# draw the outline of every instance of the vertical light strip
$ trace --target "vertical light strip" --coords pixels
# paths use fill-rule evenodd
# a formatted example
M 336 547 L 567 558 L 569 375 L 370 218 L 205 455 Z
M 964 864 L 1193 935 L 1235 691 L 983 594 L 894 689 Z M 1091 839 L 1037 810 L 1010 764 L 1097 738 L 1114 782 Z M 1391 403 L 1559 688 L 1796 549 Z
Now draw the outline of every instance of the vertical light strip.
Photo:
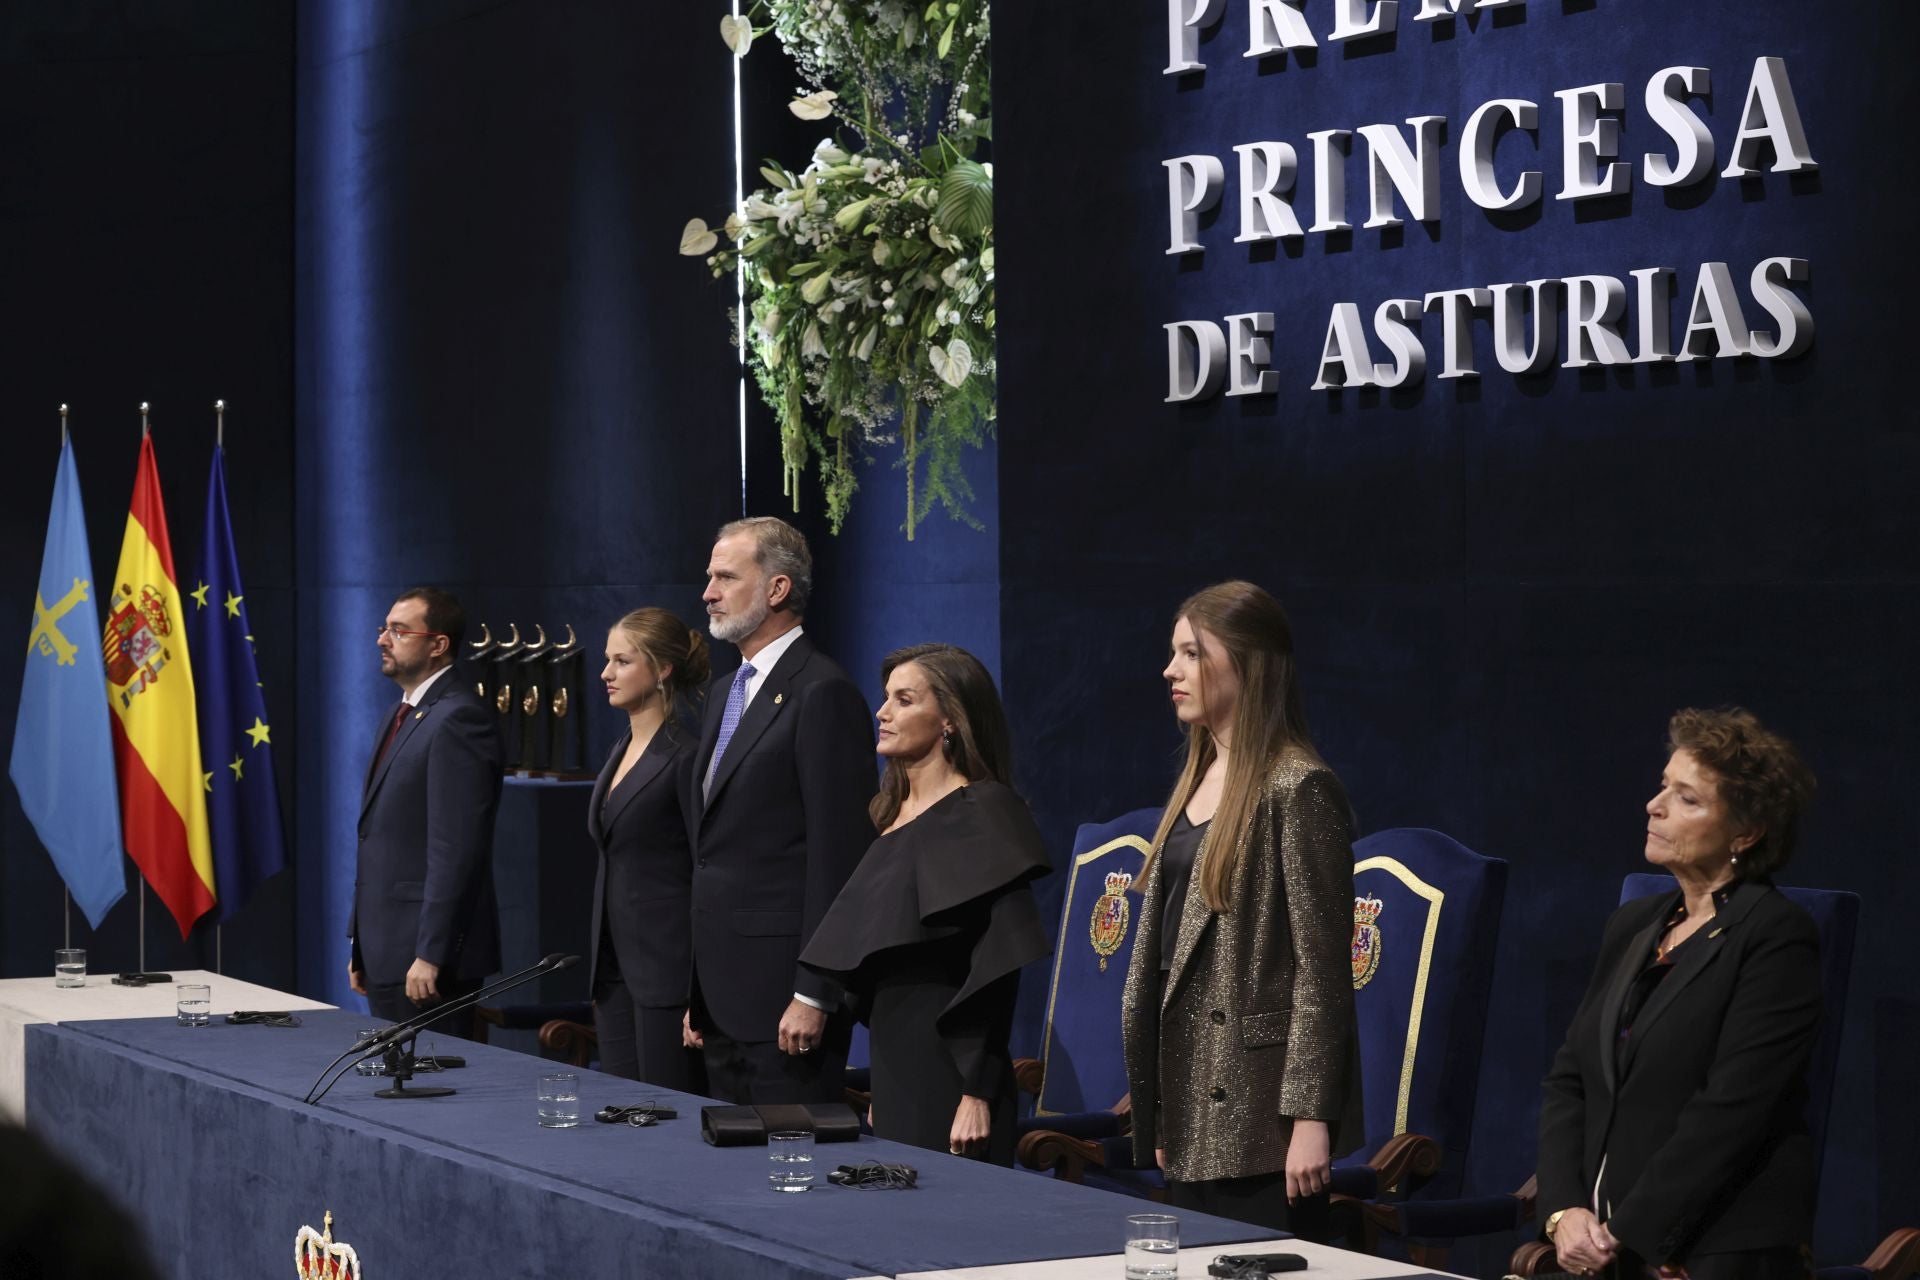
M 746 444 L 747 422 L 747 335 L 748 315 L 745 297 L 745 256 L 736 256 L 736 302 L 737 324 L 736 336 L 740 371 L 738 391 L 738 439 L 740 462 L 741 516 L 747 515 L 747 457 Z M 744 217 L 744 140 L 742 124 L 742 59 L 736 55 L 732 60 L 733 82 L 732 96 L 735 182 L 735 213 Z M 732 0 L 732 14 L 736 21 L 741 17 L 739 0 Z

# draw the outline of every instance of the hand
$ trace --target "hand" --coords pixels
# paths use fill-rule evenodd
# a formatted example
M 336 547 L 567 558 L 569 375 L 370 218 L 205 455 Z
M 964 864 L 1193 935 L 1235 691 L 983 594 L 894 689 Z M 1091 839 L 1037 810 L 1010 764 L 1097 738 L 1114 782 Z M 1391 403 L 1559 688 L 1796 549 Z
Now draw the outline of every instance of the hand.
M 825 1011 L 811 1006 L 796 998 L 791 1002 L 779 1021 L 777 1040 L 780 1051 L 792 1055 L 809 1053 L 820 1045 L 826 1022 Z
M 1164 1148 L 1156 1147 L 1154 1155 L 1157 1167 L 1164 1171 L 1166 1167 L 1166 1154 Z
M 408 969 L 405 980 L 405 992 L 409 1000 L 419 1006 L 438 1000 L 437 979 L 439 967 L 417 956 Z
M 991 1113 L 989 1105 L 985 1099 L 970 1095 L 962 1095 L 950 1129 L 949 1149 L 951 1154 L 969 1155 L 985 1151 L 990 1134 Z
M 1617 1242 L 1591 1211 L 1583 1208 L 1570 1208 L 1564 1212 L 1555 1230 L 1553 1241 L 1559 1267 L 1566 1272 L 1583 1275 L 1597 1273 L 1613 1261 L 1617 1253 Z
M 366 995 L 367 991 L 363 971 L 353 966 L 350 961 L 349 968 L 349 977 L 350 989 L 357 994 Z
M 690 1010 L 683 1011 L 682 1029 L 683 1047 L 696 1049 L 704 1047 L 704 1037 L 701 1032 L 692 1028 L 690 1020 Z
M 1663 1280 L 1690 1280 L 1689 1271 L 1681 1264 L 1664 1264 L 1657 1268 L 1657 1275 Z
M 1329 1127 L 1325 1121 L 1302 1118 L 1294 1118 L 1285 1169 L 1289 1203 L 1318 1194 L 1328 1188 L 1331 1178 Z

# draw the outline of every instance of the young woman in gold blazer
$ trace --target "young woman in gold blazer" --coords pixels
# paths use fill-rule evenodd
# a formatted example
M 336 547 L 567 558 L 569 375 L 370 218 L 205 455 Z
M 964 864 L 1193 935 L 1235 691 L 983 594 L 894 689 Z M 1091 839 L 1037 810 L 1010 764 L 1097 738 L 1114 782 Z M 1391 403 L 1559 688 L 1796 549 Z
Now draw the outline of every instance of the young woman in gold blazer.
M 1295 677 L 1290 627 L 1278 601 L 1254 584 L 1235 581 L 1206 588 L 1183 604 L 1176 619 L 1166 677 L 1175 714 L 1188 730 L 1188 758 L 1159 825 L 1142 877 L 1144 888 L 1124 999 L 1123 1028 L 1137 1158 L 1154 1157 L 1166 1172 L 1173 1204 L 1323 1239 L 1332 1157 L 1358 1148 L 1362 1137 L 1358 1045 L 1350 971 L 1352 861 L 1349 809 L 1343 788 L 1310 743 Z

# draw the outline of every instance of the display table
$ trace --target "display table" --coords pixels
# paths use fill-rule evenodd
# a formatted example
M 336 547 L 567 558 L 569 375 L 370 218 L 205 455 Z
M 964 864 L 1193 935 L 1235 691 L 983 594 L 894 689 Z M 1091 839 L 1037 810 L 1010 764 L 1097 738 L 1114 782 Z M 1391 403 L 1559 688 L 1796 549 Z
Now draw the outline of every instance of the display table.
M 1277 1239 L 1221 1247 L 1183 1248 L 1179 1256 L 1178 1280 L 1209 1280 L 1207 1267 L 1214 1257 L 1222 1253 L 1294 1253 L 1307 1259 L 1306 1271 L 1281 1274 L 1333 1280 L 1448 1280 L 1454 1273 L 1439 1273 L 1394 1261 L 1292 1239 Z M 1088 1257 L 903 1274 L 891 1280 L 1119 1280 L 1122 1262 L 1117 1256 L 1111 1254 Z
M 1110 1274 L 1117 1276 L 1124 1218 L 1144 1203 L 1022 1171 L 995 1168 L 870 1138 L 818 1148 L 817 1170 L 865 1160 L 908 1162 L 920 1170 L 919 1188 L 905 1191 L 855 1190 L 822 1184 L 798 1196 L 769 1190 L 765 1147 L 711 1148 L 701 1141 L 697 1111 L 706 1101 L 587 1071 L 580 1074 L 581 1128 L 544 1131 L 535 1122 L 536 1077 L 555 1064 L 508 1051 L 439 1039 L 439 1050 L 464 1053 L 468 1066 L 415 1082 L 456 1087 L 453 1098 L 400 1101 L 373 1098 L 380 1081 L 349 1074 L 318 1107 L 300 1101 L 319 1071 L 350 1043 L 365 1015 L 320 1011 L 293 1029 L 219 1024 L 191 1029 L 156 1020 L 41 1025 L 27 1028 L 28 1123 L 122 1200 L 148 1232 L 152 1255 L 175 1275 L 253 1280 L 287 1271 L 297 1229 L 334 1213 L 334 1237 L 357 1248 L 368 1276 L 583 1275 L 835 1280 L 1110 1253 Z M 594 1123 L 599 1107 L 650 1100 L 678 1107 L 679 1117 L 648 1129 Z M 1201 1248 L 1267 1234 L 1254 1227 L 1196 1214 L 1182 1214 L 1183 1241 Z
M 171 1016 L 175 1013 L 175 984 L 204 983 L 210 986 L 211 1011 L 215 1016 L 239 1010 L 329 1010 L 334 1006 L 201 970 L 172 971 L 172 982 L 140 988 L 113 985 L 110 974 L 88 974 L 86 987 L 56 988 L 53 977 L 0 980 L 0 1118 L 18 1122 L 25 1116 L 24 1035 L 27 1024 Z

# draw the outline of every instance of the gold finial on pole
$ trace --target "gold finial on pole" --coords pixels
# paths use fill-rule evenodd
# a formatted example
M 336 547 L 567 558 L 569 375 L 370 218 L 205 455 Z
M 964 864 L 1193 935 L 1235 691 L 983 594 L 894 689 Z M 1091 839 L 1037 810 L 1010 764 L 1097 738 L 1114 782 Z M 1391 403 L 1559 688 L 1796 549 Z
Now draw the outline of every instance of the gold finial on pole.
M 217 399 L 214 403 L 216 414 L 216 447 L 224 449 L 224 413 L 226 408 L 224 399 Z

